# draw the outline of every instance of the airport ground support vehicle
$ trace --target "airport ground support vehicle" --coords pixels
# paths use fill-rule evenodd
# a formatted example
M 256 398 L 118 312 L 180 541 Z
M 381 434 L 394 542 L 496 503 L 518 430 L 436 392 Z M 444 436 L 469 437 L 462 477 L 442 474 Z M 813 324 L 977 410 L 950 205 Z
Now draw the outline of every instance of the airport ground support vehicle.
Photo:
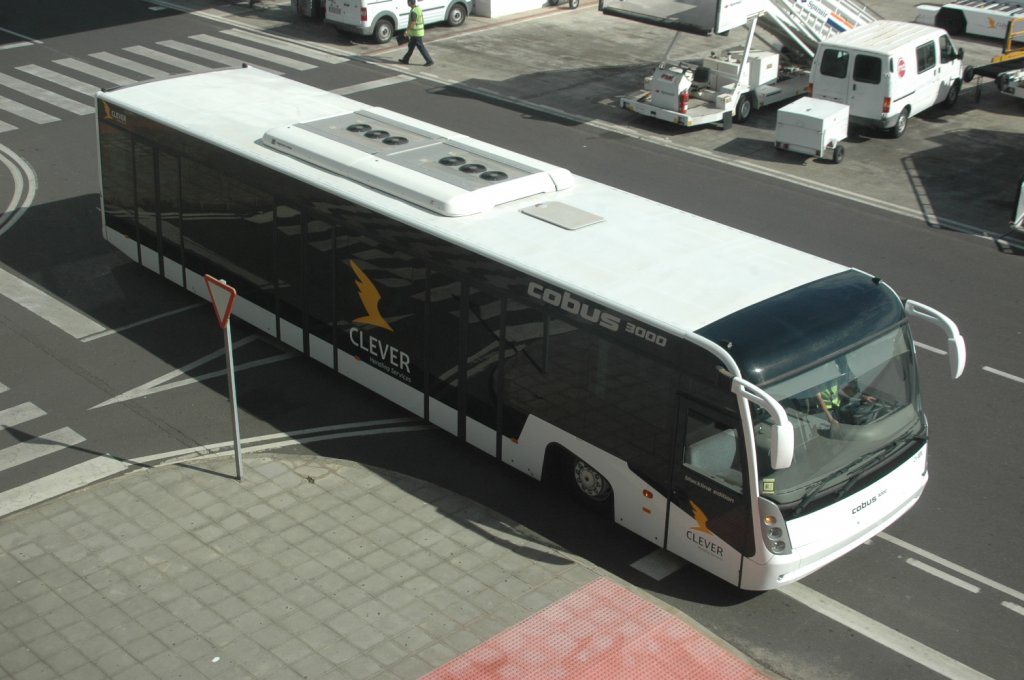
M 679 33 L 675 35 L 662 60 L 641 89 L 620 98 L 620 107 L 647 116 L 685 126 L 743 123 L 755 109 L 784 102 L 805 94 L 810 80 L 810 66 L 818 44 L 830 36 L 877 20 L 878 16 L 855 0 L 697 0 L 693 3 L 647 3 L 642 0 L 601 0 L 600 9 L 606 14 L 697 34 L 724 33 L 741 26 L 747 26 L 747 38 L 743 48 L 678 60 L 671 59 Z M 778 41 L 778 49 L 752 50 L 755 33 L 760 26 Z
M 820 44 L 812 66 L 811 91 L 814 97 L 850 105 L 850 123 L 888 131 L 894 137 L 903 136 L 910 118 L 938 104 L 951 108 L 957 101 L 962 84 L 963 51 L 955 46 L 946 31 L 934 27 L 891 21 L 878 21 L 830 38 Z
M 798 580 L 879 533 L 912 507 L 926 486 L 928 427 L 921 401 L 911 317 L 937 325 L 946 339 L 954 378 L 965 368 L 964 342 L 955 324 L 939 311 L 900 297 L 879 278 L 572 174 L 568 170 L 399 114 L 251 68 L 190 74 L 100 92 L 97 104 L 104 238 L 129 258 L 171 283 L 205 297 L 207 273 L 237 289 L 233 315 L 530 477 L 559 481 L 568 492 L 653 543 L 743 589 L 767 590 Z
M 1024 0 L 955 0 L 941 4 L 917 4 L 916 22 L 941 28 L 954 36 L 966 34 L 994 38 L 1002 38 L 1008 27 L 1009 22 L 1015 18 L 1024 16 Z
M 849 109 L 847 105 L 809 97 L 803 97 L 778 109 L 775 133 L 775 145 L 777 149 L 823 158 L 830 154 L 834 164 L 841 163 L 845 156 L 845 148 L 842 142 L 847 135 L 849 120 Z
M 327 0 L 324 22 L 333 26 L 339 31 L 370 36 L 378 43 L 388 43 L 398 32 L 407 29 L 410 9 L 406 0 Z M 461 26 L 473 10 L 474 0 L 419 0 L 418 4 L 423 11 L 425 25 L 444 22 L 451 26 Z
M 1024 98 L 1024 43 L 1024 16 L 1011 19 L 1007 24 L 1002 53 L 991 60 L 990 64 L 965 69 L 964 80 L 969 82 L 976 76 L 990 77 L 994 80 L 999 91 L 1007 95 L 1019 98 Z M 981 88 L 977 87 L 976 92 L 980 98 Z

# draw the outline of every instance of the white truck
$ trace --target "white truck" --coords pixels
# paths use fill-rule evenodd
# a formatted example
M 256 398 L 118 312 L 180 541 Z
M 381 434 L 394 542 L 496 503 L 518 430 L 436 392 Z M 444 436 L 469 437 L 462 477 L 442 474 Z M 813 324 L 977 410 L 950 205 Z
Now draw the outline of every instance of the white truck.
M 877 20 L 878 16 L 854 0 L 695 0 L 686 4 L 666 0 L 600 0 L 600 10 L 607 14 L 678 30 L 662 60 L 641 90 L 619 98 L 619 107 L 686 127 L 719 123 L 724 127 L 747 120 L 753 110 L 804 95 L 809 84 L 809 67 L 819 43 L 832 35 Z M 722 33 L 743 25 L 749 26 L 744 48 L 672 62 L 669 57 L 681 32 Z M 760 25 L 780 42 L 779 49 L 752 50 L 756 27 Z

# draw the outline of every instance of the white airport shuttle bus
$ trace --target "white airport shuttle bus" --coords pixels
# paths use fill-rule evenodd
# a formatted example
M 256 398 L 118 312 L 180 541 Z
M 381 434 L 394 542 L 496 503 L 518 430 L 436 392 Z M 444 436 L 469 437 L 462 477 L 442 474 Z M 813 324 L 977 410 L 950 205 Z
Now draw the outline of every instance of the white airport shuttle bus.
M 964 343 L 954 323 L 936 310 L 900 298 L 879 278 L 568 173 L 558 167 L 401 115 L 250 68 L 180 76 L 99 93 L 98 126 L 105 238 L 132 260 L 205 298 L 204 273 L 224 279 L 239 291 L 234 315 L 529 476 L 564 481 L 567 489 L 647 540 L 744 589 L 774 589 L 811 573 L 883 530 L 915 504 L 927 482 L 926 436 L 910 317 L 937 323 L 947 338 L 954 378 L 964 369 Z

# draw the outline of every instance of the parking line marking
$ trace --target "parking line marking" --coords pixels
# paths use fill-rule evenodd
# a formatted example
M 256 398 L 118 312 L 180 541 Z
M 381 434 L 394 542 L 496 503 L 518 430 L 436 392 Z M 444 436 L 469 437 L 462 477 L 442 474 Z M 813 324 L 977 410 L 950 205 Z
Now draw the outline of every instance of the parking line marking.
M 976 594 L 980 592 L 980 587 L 966 581 L 913 558 L 907 558 L 906 563 L 917 568 L 938 578 L 963 589 Z

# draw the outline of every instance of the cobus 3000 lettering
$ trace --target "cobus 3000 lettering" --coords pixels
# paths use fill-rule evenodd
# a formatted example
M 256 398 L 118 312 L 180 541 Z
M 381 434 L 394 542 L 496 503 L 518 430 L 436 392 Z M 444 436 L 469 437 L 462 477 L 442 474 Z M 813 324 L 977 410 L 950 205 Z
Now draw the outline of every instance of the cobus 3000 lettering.
M 544 287 L 541 283 L 531 282 L 527 289 L 527 293 L 532 297 L 592 323 L 596 323 L 605 328 L 612 331 L 619 331 L 623 325 L 620 317 L 612 313 L 590 305 L 575 298 L 567 291 L 563 292 L 550 288 Z M 667 345 L 667 337 L 629 322 L 625 322 L 625 332 L 663 347 Z

